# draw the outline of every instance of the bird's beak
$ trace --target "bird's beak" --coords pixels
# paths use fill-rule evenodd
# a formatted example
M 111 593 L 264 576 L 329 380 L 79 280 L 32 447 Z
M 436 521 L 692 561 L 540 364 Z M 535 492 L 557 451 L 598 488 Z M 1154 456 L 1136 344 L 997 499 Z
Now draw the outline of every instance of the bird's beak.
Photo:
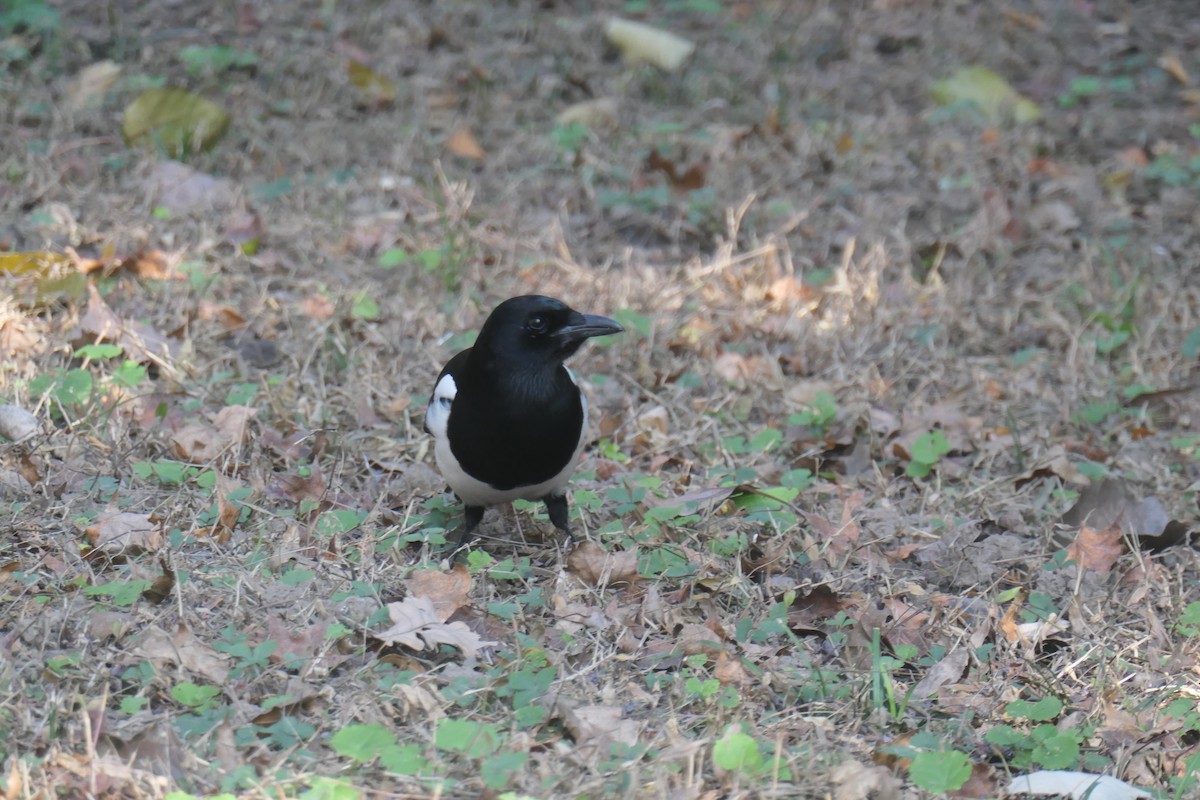
M 555 337 L 571 341 L 582 341 L 588 338 L 616 334 L 624 331 L 624 327 L 614 320 L 603 316 L 587 314 L 576 314 L 571 318 L 571 322 L 554 333 Z

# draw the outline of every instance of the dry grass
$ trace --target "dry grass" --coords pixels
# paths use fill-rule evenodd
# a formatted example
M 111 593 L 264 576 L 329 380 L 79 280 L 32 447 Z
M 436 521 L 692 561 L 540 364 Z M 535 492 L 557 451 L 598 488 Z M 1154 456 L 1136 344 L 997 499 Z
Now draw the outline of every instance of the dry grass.
M 132 392 L 108 385 L 74 407 L 30 391 L 90 339 L 87 295 L 39 289 L 29 276 L 4 277 L 12 295 L 0 299 L 0 400 L 36 411 L 46 427 L 33 442 L 0 445 L 0 742 L 9 796 L 162 796 L 169 788 L 278 797 L 335 776 L 385 796 L 477 796 L 505 783 L 436 741 L 443 719 L 496 724 L 499 754 L 527 754 L 505 785 L 537 797 L 923 796 L 882 749 L 924 732 L 971 757 L 983 794 L 999 792 L 1020 753 L 986 741 L 1016 699 L 1060 698 L 1055 724 L 1080 732 L 1084 768 L 1164 791 L 1185 775 L 1200 724 L 1166 714 L 1172 700 L 1196 698 L 1196 643 L 1173 626 L 1197 595 L 1197 558 L 1186 537 L 1170 548 L 1126 542 L 1112 567 L 1081 569 L 1054 559 L 1079 530 L 1059 524 L 1081 487 L 1080 465 L 1159 502 L 1171 521 L 1195 526 L 1200 404 L 1183 342 L 1200 324 L 1197 176 L 1175 187 L 1130 160 L 1130 146 L 1187 159 L 1196 151 L 1195 108 L 1154 58 L 1175 54 L 1196 74 L 1189 3 L 1114 11 L 1061 4 L 760 2 L 647 17 L 703 44 L 682 74 L 627 68 L 605 54 L 599 23 L 623 4 L 408 4 L 123 9 L 114 23 L 88 4 L 63 4 L 62 34 L 5 77 L 0 239 L 12 250 L 169 253 L 170 280 L 136 278 L 129 266 L 94 280 L 115 314 L 166 335 L 174 348 Z M 477 659 L 381 643 L 379 608 L 411 594 L 414 568 L 448 569 L 421 534 L 445 522 L 420 418 L 439 365 L 501 298 L 537 290 L 591 311 L 641 315 L 647 327 L 583 352 L 573 365 L 590 383 L 597 441 L 575 485 L 580 530 L 612 556 L 568 561 L 529 512 L 489 514 L 480 546 L 515 574 L 479 566 L 453 618 L 495 645 Z M 141 75 L 184 84 L 226 104 L 235 119 L 230 137 L 191 166 L 232 181 L 228 202 L 162 218 L 148 185 L 156 155 L 124 147 L 114 131 Z M 988 63 L 1044 107 L 1038 125 L 984 130 L 972 115 L 930 111 L 928 81 L 964 63 Z M 797 468 L 815 477 L 773 517 L 719 497 L 679 524 L 657 523 L 650 510 L 666 498 L 741 484 L 740 499 L 797 480 Z M 430 762 L 420 777 L 341 756 L 330 739 L 348 725 L 378 723 Z M 618 99 L 618 118 L 568 153 L 549 134 L 560 109 L 593 96 Z M 102 54 L 122 62 L 126 76 L 101 107 L 72 112 L 63 101 L 72 74 Z M 184 45 L 220 43 L 254 51 L 258 67 L 213 78 L 186 76 L 176 55 Z M 713 744 L 736 722 L 756 739 L 767 766 L 755 775 L 715 767 Z M 393 108 L 368 108 L 346 79 L 345 62 L 358 55 L 398 86 Z M 640 196 L 666 179 L 644 165 L 652 148 L 681 167 L 704 164 L 704 190 Z M 925 480 L 904 474 L 917 436 L 939 429 L 953 447 Z M 148 521 L 135 551 L 104 544 L 106 515 L 119 510 Z M 250 207 L 262 218 L 263 248 L 249 257 L 227 241 L 232 217 Z M 1059 107 L 1078 75 L 1131 78 L 1134 86 Z M 188 461 L 221 481 L 169 483 L 144 473 L 148 464 Z M 905 696 L 956 650 L 970 657 L 930 698 Z M 446 248 L 434 269 L 380 266 L 379 255 L 396 246 L 414 254 Z M 488 154 L 480 163 L 447 153 L 446 138 L 466 125 Z M 255 410 L 243 433 L 222 439 L 220 413 L 240 397 Z M 836 396 L 836 414 L 818 429 L 795 424 L 821 391 Z M 175 691 L 183 684 L 220 687 L 210 709 L 190 709 Z M 121 600 L 88 589 L 142 580 L 166 590 Z M 838 765 L 887 762 L 875 795 Z M 512 693 L 542 668 L 552 677 L 529 698 Z M 679 573 L 649 574 L 651 556 L 673 556 Z M 354 313 L 362 295 L 380 300 L 378 320 Z M 1052 611 L 1064 629 L 1016 627 Z M 116 364 L 103 361 L 82 365 L 102 382 Z M 769 429 L 783 434 L 771 447 L 745 445 Z M 179 437 L 193 425 L 206 457 Z M 1164 392 L 1130 403 L 1131 387 Z M 874 691 L 890 680 L 895 704 Z

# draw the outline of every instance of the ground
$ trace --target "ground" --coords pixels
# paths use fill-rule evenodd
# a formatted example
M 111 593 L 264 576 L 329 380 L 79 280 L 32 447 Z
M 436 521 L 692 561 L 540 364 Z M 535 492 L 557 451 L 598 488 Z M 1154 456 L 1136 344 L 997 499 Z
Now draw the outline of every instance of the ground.
M 1200 562 L 1190 542 L 1200 488 L 1200 92 L 1200 22 L 1191 3 L 730 0 L 106 4 L 9 0 L 0 7 L 0 165 L 0 404 L 0 779 L 9 797 L 209 795 L 479 797 L 837 797 L 999 796 L 1015 777 L 1052 769 L 1110 775 L 1165 797 L 1198 797 Z M 572 492 L 578 542 L 568 547 L 533 504 L 489 512 L 479 543 L 455 565 L 445 544 L 460 514 L 435 471 L 422 411 L 438 371 L 502 298 L 533 291 L 622 320 L 625 334 L 590 345 L 571 362 L 591 396 L 592 434 Z M 210 150 L 122 138 L 127 106 L 148 87 L 180 87 L 223 107 L 231 124 Z M 604 34 L 613 15 L 641 22 L 697 45 L 678 69 L 631 62 Z M 934 98 L 936 82 L 984 66 L 1039 111 Z

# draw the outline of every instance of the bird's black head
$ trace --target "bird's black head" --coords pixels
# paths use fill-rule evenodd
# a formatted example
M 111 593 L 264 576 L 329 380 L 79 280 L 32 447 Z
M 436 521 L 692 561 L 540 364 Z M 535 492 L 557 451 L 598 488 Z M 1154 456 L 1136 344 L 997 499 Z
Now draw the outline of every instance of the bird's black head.
M 489 358 L 532 369 L 555 367 L 574 354 L 588 338 L 618 333 L 624 330 L 619 323 L 606 317 L 579 313 L 557 299 L 538 295 L 526 295 L 508 299 L 495 308 L 485 322 L 473 348 Z

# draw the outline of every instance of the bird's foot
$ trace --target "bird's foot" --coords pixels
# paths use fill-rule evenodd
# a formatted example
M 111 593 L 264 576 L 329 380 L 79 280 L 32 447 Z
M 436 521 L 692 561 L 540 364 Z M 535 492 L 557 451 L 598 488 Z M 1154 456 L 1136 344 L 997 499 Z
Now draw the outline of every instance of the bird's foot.
M 473 537 L 475 530 L 483 519 L 485 508 L 481 506 L 464 505 L 464 517 L 452 558 L 454 561 L 463 553 Z
M 569 508 L 566 495 L 549 495 L 543 499 L 548 515 L 552 523 L 562 534 L 567 545 L 573 543 L 574 537 L 569 525 Z

